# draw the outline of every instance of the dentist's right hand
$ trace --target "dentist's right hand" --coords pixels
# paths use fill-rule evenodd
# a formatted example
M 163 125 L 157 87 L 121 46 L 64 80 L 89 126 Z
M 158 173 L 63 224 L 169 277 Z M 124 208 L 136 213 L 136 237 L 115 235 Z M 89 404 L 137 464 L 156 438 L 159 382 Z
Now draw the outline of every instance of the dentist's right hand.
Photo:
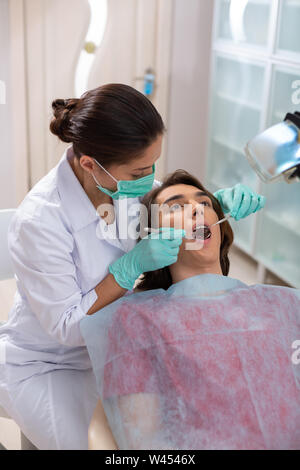
M 157 233 L 151 233 L 140 240 L 133 249 L 118 259 L 109 266 L 109 271 L 114 277 L 117 283 L 125 289 L 132 290 L 135 282 L 138 277 L 145 272 L 153 271 L 174 264 L 177 260 L 180 246 L 185 235 L 185 230 L 166 227 L 161 227 Z

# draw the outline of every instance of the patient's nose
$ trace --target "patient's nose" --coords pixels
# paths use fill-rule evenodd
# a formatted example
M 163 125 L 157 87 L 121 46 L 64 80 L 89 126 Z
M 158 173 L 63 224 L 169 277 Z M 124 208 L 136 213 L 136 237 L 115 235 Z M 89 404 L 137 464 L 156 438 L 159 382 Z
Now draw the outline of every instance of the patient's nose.
M 199 204 L 198 202 L 194 204 L 193 205 L 192 214 L 194 218 L 195 216 L 196 218 L 197 214 L 204 216 L 204 208 L 202 204 Z

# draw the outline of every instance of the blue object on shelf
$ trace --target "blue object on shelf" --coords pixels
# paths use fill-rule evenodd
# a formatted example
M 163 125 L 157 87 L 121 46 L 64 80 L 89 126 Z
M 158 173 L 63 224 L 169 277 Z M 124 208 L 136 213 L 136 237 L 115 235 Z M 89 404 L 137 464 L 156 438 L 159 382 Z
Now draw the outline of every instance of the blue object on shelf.
M 155 75 L 154 74 L 152 71 L 152 69 L 147 69 L 144 78 L 144 94 L 147 96 L 149 96 L 153 94 L 154 90 Z

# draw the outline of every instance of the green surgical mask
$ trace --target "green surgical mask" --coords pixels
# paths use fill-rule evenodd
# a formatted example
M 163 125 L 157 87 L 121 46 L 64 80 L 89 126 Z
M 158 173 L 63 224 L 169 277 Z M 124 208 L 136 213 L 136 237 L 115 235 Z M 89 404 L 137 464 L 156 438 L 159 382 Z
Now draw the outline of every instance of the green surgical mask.
M 125 198 L 135 198 L 143 196 L 147 193 L 152 189 L 154 180 L 155 172 L 155 164 L 153 164 L 152 170 L 151 174 L 141 178 L 134 180 L 118 180 L 111 175 L 98 161 L 94 159 L 95 162 L 113 179 L 117 182 L 117 190 L 114 192 L 102 187 L 96 179 L 94 175 L 92 176 L 97 184 L 97 188 L 109 196 L 114 199 Z

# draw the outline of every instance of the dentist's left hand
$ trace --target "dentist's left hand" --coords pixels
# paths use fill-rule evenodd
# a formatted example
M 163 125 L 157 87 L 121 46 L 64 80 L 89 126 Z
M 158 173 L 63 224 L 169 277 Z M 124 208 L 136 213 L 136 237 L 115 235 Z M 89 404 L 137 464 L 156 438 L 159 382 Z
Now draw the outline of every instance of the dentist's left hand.
M 182 242 L 182 238 L 185 237 L 185 230 L 161 227 L 158 233 L 151 233 L 140 241 L 136 245 L 132 250 L 118 259 L 109 266 L 109 271 L 114 277 L 117 283 L 122 287 L 129 290 L 133 289 L 135 281 L 142 273 L 157 270 L 175 263 L 177 260 L 179 249 Z
M 238 183 L 233 187 L 220 190 L 213 194 L 218 200 L 221 206 L 224 213 L 230 212 L 231 216 L 237 221 L 263 208 L 265 204 L 265 197 L 256 193 L 246 186 L 242 184 Z

